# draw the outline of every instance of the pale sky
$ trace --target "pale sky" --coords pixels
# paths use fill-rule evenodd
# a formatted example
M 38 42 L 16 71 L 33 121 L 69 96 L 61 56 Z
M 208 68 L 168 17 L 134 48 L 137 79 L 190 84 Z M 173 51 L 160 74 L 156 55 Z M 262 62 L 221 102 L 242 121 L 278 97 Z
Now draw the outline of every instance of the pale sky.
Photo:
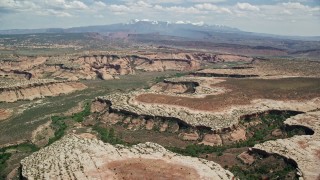
M 124 23 L 128 22 L 132 19 L 145 19 L 175 22 L 180 21 L 203 22 L 210 25 L 215 24 L 224 25 L 241 29 L 245 31 L 285 35 L 320 36 L 320 0 L 184 0 L 100 0 L 0 0 L 0 29 L 19 29 L 42 28 L 63 28 L 94 25 L 103 25 L 117 23 Z

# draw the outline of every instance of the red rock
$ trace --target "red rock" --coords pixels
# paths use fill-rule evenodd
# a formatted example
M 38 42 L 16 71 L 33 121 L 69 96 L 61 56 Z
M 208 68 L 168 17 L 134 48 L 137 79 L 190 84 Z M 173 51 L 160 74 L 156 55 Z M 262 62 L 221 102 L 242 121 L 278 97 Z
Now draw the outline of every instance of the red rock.
M 254 163 L 255 159 L 255 158 L 246 151 L 237 156 L 244 164 L 246 164 L 250 165 Z
M 215 146 L 222 145 L 222 140 L 220 136 L 221 135 L 215 134 L 205 134 L 203 139 L 201 143 L 200 144 L 208 145 L 211 146 Z

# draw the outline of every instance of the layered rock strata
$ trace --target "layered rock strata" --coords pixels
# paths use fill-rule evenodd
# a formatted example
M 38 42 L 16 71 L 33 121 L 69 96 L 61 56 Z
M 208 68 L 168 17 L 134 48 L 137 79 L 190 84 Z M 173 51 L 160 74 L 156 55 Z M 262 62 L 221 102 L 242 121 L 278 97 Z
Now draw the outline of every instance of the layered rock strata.
M 232 173 L 224 169 L 219 165 L 213 162 L 202 159 L 179 155 L 171 152 L 159 145 L 154 143 L 147 143 L 135 145 L 131 147 L 127 147 L 120 145 L 113 146 L 105 143 L 87 135 L 68 135 L 49 146 L 44 148 L 21 161 L 23 177 L 30 180 L 35 179 L 144 179 L 148 178 L 155 179 L 233 179 L 234 177 Z
M 312 112 L 308 112 L 304 114 L 300 114 L 287 119 L 284 123 L 289 126 L 303 126 L 313 130 L 315 134 L 311 135 L 296 136 L 286 139 L 279 139 L 271 141 L 268 141 L 264 143 L 255 145 L 253 149 L 273 154 L 277 154 L 286 158 L 294 161 L 297 165 L 302 175 L 303 179 L 310 180 L 320 179 L 320 173 L 319 169 L 320 165 L 320 110 Z
M 228 77 L 243 78 L 254 77 L 265 76 L 267 75 L 266 72 L 260 71 L 260 72 L 255 68 L 250 68 L 246 69 L 206 69 L 194 72 L 195 73 L 191 73 L 195 76 L 206 77 Z
M 171 117 L 179 119 L 194 127 L 201 126 L 205 126 L 217 131 L 227 128 L 230 128 L 237 125 L 241 116 L 263 112 L 271 110 L 285 110 L 300 111 L 305 112 L 310 110 L 315 109 L 320 106 L 320 98 L 315 98 L 310 100 L 302 101 L 293 100 L 291 101 L 287 101 L 264 99 L 260 99 L 252 100 L 250 104 L 246 105 L 235 105 L 223 110 L 215 111 L 207 111 L 192 109 L 188 107 L 164 104 L 150 103 L 144 103 L 137 100 L 136 97 L 148 93 L 148 90 L 143 90 L 139 91 L 134 91 L 126 94 L 122 93 L 117 93 L 110 95 L 97 98 L 102 101 L 105 100 L 111 104 L 111 109 L 115 111 L 131 112 L 131 113 L 139 115 L 157 116 L 164 117 Z
M 163 71 L 170 70 L 181 71 L 198 70 L 203 62 L 231 62 L 235 61 L 250 62 L 254 59 L 250 57 L 226 54 L 193 53 L 187 52 L 153 52 L 149 53 L 141 52 L 127 52 L 123 53 L 119 52 L 100 52 L 95 54 L 79 55 L 72 55 L 49 57 L 16 57 L 11 60 L 0 60 L 0 77 L 16 79 L 47 78 L 61 78 L 70 80 L 87 79 L 87 80 L 100 78 L 105 80 L 117 78 L 120 75 L 135 74 L 136 70 L 149 71 Z
M 165 79 L 163 83 L 159 83 L 155 85 L 150 88 L 150 92 L 154 92 L 158 94 L 172 95 L 186 97 L 193 97 L 202 98 L 208 95 L 218 95 L 229 91 L 229 90 L 223 87 L 216 86 L 214 87 L 213 85 L 226 81 L 223 79 L 204 77 L 181 77 L 179 78 L 175 78 Z
M 26 81 L 19 83 L 7 85 L 0 87 L 0 102 L 14 102 L 20 100 L 33 100 L 39 98 L 47 97 L 52 96 L 57 96 L 61 94 L 67 94 L 78 90 L 82 90 L 88 87 L 85 86 L 85 85 L 79 82 L 69 81 L 44 80 L 35 80 L 33 81 Z

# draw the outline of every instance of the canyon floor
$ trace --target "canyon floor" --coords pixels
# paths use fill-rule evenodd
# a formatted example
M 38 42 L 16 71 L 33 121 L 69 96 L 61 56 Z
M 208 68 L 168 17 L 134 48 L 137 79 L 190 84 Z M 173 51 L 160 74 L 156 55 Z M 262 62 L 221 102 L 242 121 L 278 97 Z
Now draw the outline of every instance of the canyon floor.
M 150 49 L 121 51 L 117 50 L 64 53 L 57 55 L 2 55 L 0 62 L 0 179 L 187 179 L 192 179 L 319 179 L 320 145 L 319 135 L 320 117 L 320 65 L 319 61 L 271 56 L 266 57 L 202 50 L 155 47 Z

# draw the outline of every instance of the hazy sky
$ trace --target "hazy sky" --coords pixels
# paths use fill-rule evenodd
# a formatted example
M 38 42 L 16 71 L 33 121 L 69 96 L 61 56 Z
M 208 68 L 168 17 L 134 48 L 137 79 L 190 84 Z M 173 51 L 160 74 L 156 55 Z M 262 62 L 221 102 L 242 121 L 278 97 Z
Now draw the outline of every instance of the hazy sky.
M 184 0 L 91 0 L 0 0 L 0 29 L 27 28 L 71 27 L 93 25 L 100 25 L 116 23 L 125 23 L 133 19 L 145 19 L 176 22 L 180 21 L 203 22 L 207 24 L 216 24 L 225 25 L 247 31 L 287 35 L 310 35 L 308 36 L 320 35 L 320 0 Z

